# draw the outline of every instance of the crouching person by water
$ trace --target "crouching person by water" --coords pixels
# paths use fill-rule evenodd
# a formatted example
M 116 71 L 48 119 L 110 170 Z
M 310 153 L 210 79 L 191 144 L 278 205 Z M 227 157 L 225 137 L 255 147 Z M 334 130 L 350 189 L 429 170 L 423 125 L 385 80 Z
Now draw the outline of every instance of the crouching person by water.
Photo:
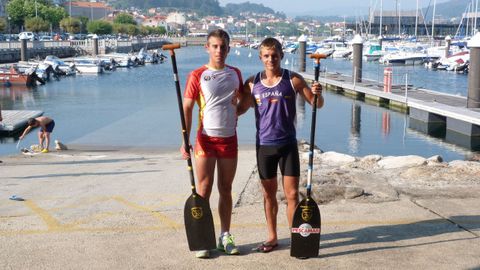
M 27 127 L 19 138 L 21 141 L 25 136 L 31 129 L 36 127 L 40 127 L 40 131 L 38 133 L 39 145 L 42 153 L 48 153 L 49 151 L 50 139 L 50 135 L 54 129 L 55 123 L 53 119 L 46 116 L 39 116 L 41 117 L 33 118 L 29 118 L 28 121 L 28 125 Z
M 244 84 L 245 90 L 237 109 L 238 114 L 244 113 L 251 106 L 255 108 L 256 126 L 256 147 L 257 165 L 264 197 L 264 206 L 268 235 L 266 240 L 258 246 L 257 251 L 267 253 L 278 247 L 277 224 L 278 203 L 276 197 L 278 184 L 277 179 L 277 170 L 279 166 L 283 177 L 283 186 L 285 197 L 287 201 L 287 216 L 290 228 L 299 197 L 298 190 L 299 186 L 300 166 L 295 127 L 296 107 L 296 94 L 302 96 L 308 103 L 312 104 L 314 100 L 314 94 L 318 95 L 317 104 L 318 109 L 323 106 L 324 101 L 320 84 L 316 83 L 309 87 L 302 76 L 289 70 L 281 68 L 281 61 L 283 57 L 282 45 L 274 38 L 265 38 L 259 48 L 259 57 L 264 66 L 264 70 L 249 78 Z

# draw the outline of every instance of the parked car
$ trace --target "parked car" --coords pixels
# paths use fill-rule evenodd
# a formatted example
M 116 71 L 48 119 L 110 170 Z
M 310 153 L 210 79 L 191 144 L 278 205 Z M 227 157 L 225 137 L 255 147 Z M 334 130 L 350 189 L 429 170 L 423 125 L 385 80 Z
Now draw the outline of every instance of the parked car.
M 43 35 L 39 37 L 39 40 L 42 41 L 52 41 L 53 39 L 53 37 L 49 35 Z
M 20 33 L 19 34 L 19 39 L 28 39 L 26 40 L 34 41 L 36 38 L 35 34 L 32 32 L 22 32 Z

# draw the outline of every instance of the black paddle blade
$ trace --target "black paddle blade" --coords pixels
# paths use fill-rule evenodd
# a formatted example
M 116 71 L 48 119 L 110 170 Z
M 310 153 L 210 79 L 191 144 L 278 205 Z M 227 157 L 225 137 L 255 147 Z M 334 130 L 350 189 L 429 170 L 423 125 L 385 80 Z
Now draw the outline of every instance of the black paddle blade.
M 189 248 L 191 251 L 216 249 L 216 240 L 213 219 L 209 204 L 204 198 L 197 194 L 192 194 L 186 201 L 184 209 L 184 220 L 187 237 Z
M 319 248 L 321 228 L 321 218 L 319 209 L 317 204 L 311 197 L 307 197 L 298 204 L 293 217 L 291 232 L 291 250 L 290 254 L 292 257 L 303 258 L 317 257 L 319 253 Z

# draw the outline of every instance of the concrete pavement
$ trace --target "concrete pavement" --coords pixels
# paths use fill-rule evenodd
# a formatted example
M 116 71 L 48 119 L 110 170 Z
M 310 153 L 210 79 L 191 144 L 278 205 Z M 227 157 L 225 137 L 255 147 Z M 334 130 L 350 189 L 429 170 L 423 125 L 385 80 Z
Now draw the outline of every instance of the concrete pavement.
M 366 203 L 359 200 L 336 201 L 320 207 L 322 215 L 322 237 L 319 257 L 306 260 L 298 260 L 289 256 L 289 237 L 284 206 L 280 206 L 279 217 L 280 247 L 272 253 L 264 254 L 253 252 L 253 248 L 264 239 L 266 234 L 262 203 L 236 204 L 232 220 L 232 231 L 242 252 L 241 256 L 226 256 L 218 252 L 213 252 L 213 258 L 205 260 L 196 259 L 188 249 L 183 224 L 183 205 L 190 192 L 186 164 L 176 153 L 147 150 L 84 149 L 29 156 L 2 157 L 0 165 L 0 268 L 5 269 L 258 269 L 413 269 L 480 269 L 480 202 L 479 198 L 461 199 L 438 198 L 430 199 L 415 199 L 404 197 L 397 201 L 380 203 Z M 235 202 L 252 191 L 245 189 L 249 181 L 256 181 L 254 150 L 242 150 L 233 191 Z M 211 199 L 218 235 L 217 196 L 216 190 Z M 7 199 L 14 194 L 26 201 L 16 201 Z

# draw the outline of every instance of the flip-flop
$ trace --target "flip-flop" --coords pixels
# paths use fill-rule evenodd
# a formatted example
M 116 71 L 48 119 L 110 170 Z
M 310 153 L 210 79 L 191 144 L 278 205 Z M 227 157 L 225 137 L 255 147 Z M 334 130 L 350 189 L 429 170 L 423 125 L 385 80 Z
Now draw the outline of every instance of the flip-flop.
M 265 243 L 260 244 L 255 250 L 258 252 L 264 253 L 268 253 L 274 250 L 278 245 L 278 243 L 273 244 L 264 242 Z

